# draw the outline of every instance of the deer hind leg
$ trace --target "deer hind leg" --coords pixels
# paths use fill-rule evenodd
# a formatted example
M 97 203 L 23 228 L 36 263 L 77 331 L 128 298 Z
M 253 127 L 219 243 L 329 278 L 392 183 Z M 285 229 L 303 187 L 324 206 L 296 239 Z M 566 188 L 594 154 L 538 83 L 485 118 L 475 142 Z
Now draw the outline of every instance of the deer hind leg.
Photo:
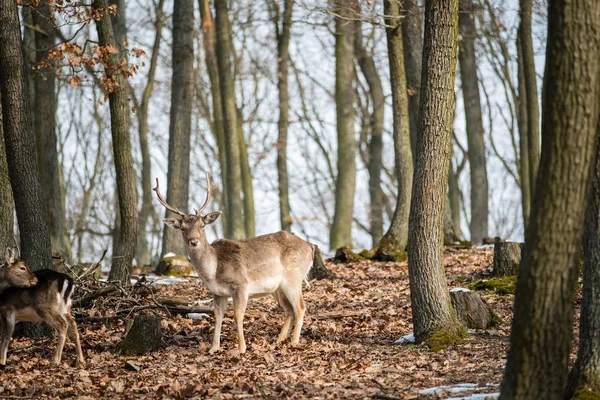
M 6 364 L 8 348 L 14 329 L 16 321 L 15 320 L 14 315 L 2 315 L 0 318 L 0 365 L 4 365 Z
M 240 354 L 246 353 L 246 345 L 244 337 L 243 328 L 243 320 L 248 300 L 248 296 L 246 288 L 239 288 L 235 290 L 233 299 L 234 313 L 235 318 L 237 326 L 239 349 Z
M 78 331 L 77 326 L 73 317 L 69 312 L 66 316 L 68 323 L 68 335 L 70 340 L 75 344 L 77 355 L 77 367 L 83 367 L 86 363 L 83 354 L 81 346 L 80 339 Z
M 225 311 L 227 310 L 228 304 L 228 298 L 221 296 L 214 296 L 214 307 L 215 327 L 214 329 L 212 345 L 209 351 L 210 354 L 212 354 L 219 350 L 220 344 L 221 329 Z
M 295 345 L 299 343 L 299 340 L 304 317 L 305 313 L 305 305 L 302 296 L 301 286 L 297 287 L 289 287 L 284 289 L 284 293 L 292 307 L 295 321 L 292 336 L 291 344 Z
M 57 336 L 57 344 L 54 359 L 54 363 L 58 366 L 60 363 L 62 358 L 62 354 L 66 340 L 67 335 L 69 327 L 69 323 L 63 314 L 55 314 L 45 313 L 43 316 L 43 320 L 49 324 L 56 332 Z
M 282 291 L 278 291 L 273 294 L 275 298 L 279 304 L 284 310 L 285 320 L 276 343 L 279 344 L 286 340 L 289 334 L 290 330 L 292 324 L 294 319 L 294 315 L 292 306 Z

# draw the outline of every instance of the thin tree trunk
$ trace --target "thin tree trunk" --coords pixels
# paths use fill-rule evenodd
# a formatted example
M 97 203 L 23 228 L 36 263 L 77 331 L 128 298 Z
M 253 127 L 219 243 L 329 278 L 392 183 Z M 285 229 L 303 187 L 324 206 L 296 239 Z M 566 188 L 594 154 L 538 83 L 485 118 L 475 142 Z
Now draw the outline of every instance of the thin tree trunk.
M 423 24 L 422 11 L 418 4 L 418 0 L 403 0 L 402 5 L 404 18 L 402 22 L 402 27 L 404 59 L 406 74 L 410 128 L 411 148 L 413 159 L 413 165 L 415 163 L 419 112 L 421 89 L 421 69 L 423 45 Z
M 600 3 L 596 1 L 553 0 L 549 2 L 547 44 L 543 99 L 542 153 L 528 228 L 526 232 L 525 248 L 518 275 L 509 353 L 501 390 L 501 399 L 561 399 L 564 395 L 572 337 L 575 290 L 578 272 L 577 262 L 581 249 L 585 210 L 588 202 L 592 168 L 595 156 L 597 127 L 600 111 L 600 71 L 597 64 L 600 59 Z
M 443 2 L 430 0 L 425 3 L 425 25 L 421 105 L 419 115 L 419 127 L 417 145 L 417 160 L 414 177 L 409 225 L 408 258 L 414 333 L 417 340 L 422 341 L 441 331 L 454 335 L 461 335 L 465 332 L 458 320 L 451 303 L 442 261 L 444 209 L 446 205 L 446 190 L 448 178 L 452 132 L 454 101 L 454 88 L 456 68 L 456 52 L 458 29 L 458 0 Z
M 595 166 L 592 178 L 592 190 L 587 209 L 583 247 L 584 253 L 582 300 L 581 305 L 579 337 L 579 346 L 576 361 L 569 375 L 565 399 L 575 399 L 583 397 L 600 398 L 600 292 L 597 288 L 600 288 L 600 141 L 597 145 Z M 600 123 L 597 130 L 600 135 Z
M 373 246 L 375 246 L 381 239 L 383 235 L 383 200 L 381 188 L 381 174 L 383 167 L 383 141 L 385 98 L 384 97 L 382 83 L 373 58 L 366 50 L 363 43 L 362 26 L 361 21 L 355 21 L 355 40 L 354 45 L 357 62 L 369 87 L 369 94 L 372 100 L 372 108 L 369 125 L 370 135 L 368 168 L 369 174 L 370 218 L 370 230 Z M 403 75 L 402 79 L 404 88 L 406 84 L 406 79 Z M 358 1 L 356 2 L 357 9 L 360 13 Z M 398 35 L 401 41 L 401 34 Z
M 243 126 L 242 124 L 243 118 L 241 110 L 238 110 L 238 116 L 237 120 L 238 126 L 238 139 L 240 158 L 240 165 L 242 181 L 244 214 L 244 225 L 245 237 L 250 238 L 255 236 L 255 221 L 254 202 L 252 176 L 250 167 L 248 154 L 244 136 L 243 133 Z
M 2 115 L 1 98 L 0 100 L 0 245 L 4 247 L 11 246 L 13 245 L 14 230 L 14 207 L 12 191 L 10 184 L 10 181 L 4 141 Z
M 389 227 L 378 246 L 377 255 L 405 250 L 408 240 L 408 226 L 413 174 L 413 160 L 410 141 L 409 100 L 407 95 L 405 65 L 403 46 L 404 41 L 402 35 L 404 30 L 398 29 L 400 12 L 400 5 L 398 0 L 384 0 L 384 11 L 387 16 L 386 25 L 391 26 L 386 29 L 390 76 L 392 92 L 393 128 L 395 165 L 395 171 L 398 182 L 398 189 L 395 210 Z
M 169 138 L 168 176 L 167 191 L 167 202 L 181 210 L 188 211 L 190 168 L 191 134 L 191 123 L 194 95 L 194 17 L 193 13 L 194 5 L 194 0 L 179 0 L 174 3 L 173 24 L 173 47 L 172 54 L 173 62 Z M 187 245 L 183 242 L 180 232 L 164 225 L 163 232 L 162 255 L 171 252 L 180 255 L 187 255 Z M 170 217 L 170 211 L 165 210 L 165 217 Z
M 278 58 L 277 68 L 279 99 L 279 115 L 278 126 L 277 159 L 278 184 L 280 207 L 280 217 L 281 229 L 290 231 L 292 226 L 291 207 L 290 209 L 288 176 L 287 161 L 287 143 L 289 120 L 289 98 L 288 87 L 289 65 L 289 46 L 291 35 L 292 16 L 293 0 L 285 0 L 284 9 L 280 31 L 278 17 L 275 22 Z
M 240 153 L 239 136 L 237 122 L 237 109 L 235 97 L 235 83 L 233 79 L 231 64 L 232 45 L 229 35 L 229 27 L 228 6 L 226 1 L 215 1 L 216 19 L 216 31 L 217 43 L 216 48 L 222 104 L 227 162 L 227 197 L 228 203 L 227 226 L 228 230 L 226 236 L 233 239 L 241 239 L 245 237 L 245 226 L 243 212 L 243 203 L 241 198 L 242 188 L 242 176 L 240 162 Z
M 471 213 L 470 227 L 471 237 L 471 242 L 475 244 L 481 244 L 484 238 L 488 238 L 488 180 L 487 176 L 484 134 L 477 68 L 477 61 L 475 49 L 476 29 L 473 11 L 473 0 L 460 0 L 459 26 L 461 39 L 459 43 L 459 58 L 468 144 L 468 154 L 470 167 L 471 199 L 470 203 Z
M 539 113 L 537 83 L 537 79 L 535 67 L 532 34 L 532 0 L 519 0 L 519 6 L 520 23 L 518 30 L 519 35 L 524 74 L 527 110 L 527 131 L 528 135 L 527 140 L 528 152 L 530 192 L 531 200 L 533 201 L 534 192 L 540 159 L 539 118 Z
M 330 236 L 330 249 L 336 249 L 343 246 L 352 247 L 352 227 L 356 173 L 356 140 L 354 130 L 354 91 L 353 87 L 354 75 L 354 42 L 353 25 L 348 20 L 353 16 L 354 0 L 335 0 L 335 11 L 340 17 L 335 19 L 336 30 L 335 43 L 336 73 L 335 96 L 336 97 L 338 154 L 337 161 L 337 173 L 335 195 L 335 207 L 334 218 Z
M 203 38 L 205 57 L 207 69 L 211 85 L 211 92 L 213 111 L 213 122 L 215 139 L 217 143 L 218 155 L 221 172 L 222 187 L 221 191 L 222 197 L 221 202 L 224 207 L 223 211 L 225 216 L 221 221 L 223 228 L 223 232 L 227 235 L 229 231 L 227 223 L 229 220 L 227 193 L 227 154 L 225 140 L 222 101 L 220 89 L 219 74 L 215 47 L 216 43 L 216 35 L 214 21 L 208 0 L 199 0 L 199 5 L 201 16 L 201 26 L 203 33 Z
M 156 31 L 153 43 L 147 82 L 143 92 L 140 104 L 137 111 L 139 144 L 142 158 L 141 185 L 142 189 L 142 203 L 139 215 L 139 230 L 136 251 L 136 259 L 139 265 L 149 265 L 151 261 L 151 253 L 148 242 L 146 229 L 150 216 L 154 213 L 153 204 L 152 182 L 151 171 L 151 159 L 148 138 L 149 127 L 148 124 L 148 113 L 150 97 L 153 91 L 162 34 L 162 30 L 164 22 L 164 16 L 163 12 L 164 0 L 160 0 L 156 6 L 156 16 L 155 27 Z
M 24 66 L 18 10 L 16 1 L 2 1 L 0 5 L 0 88 L 3 116 L 2 121 L 9 174 L 18 219 L 21 243 L 21 256 L 28 264 L 31 269 L 35 271 L 52 267 L 50 238 L 47 220 L 44 209 L 44 198 L 39 180 L 36 158 L 35 138 L 31 116 L 27 73 Z
M 115 82 L 115 88 L 109 95 L 111 122 L 111 131 L 116 178 L 116 184 L 118 193 L 120 217 L 120 231 L 118 245 L 113 248 L 113 257 L 109 280 L 128 284 L 131 272 L 131 268 L 136 249 L 138 230 L 137 181 L 132 154 L 132 149 L 129 130 L 130 124 L 128 89 L 124 77 L 113 66 L 120 64 L 120 56 L 112 53 L 109 57 L 110 65 L 105 65 L 105 71 L 107 78 Z M 116 46 L 115 39 L 110 18 L 105 15 L 96 22 L 100 46 Z M 105 9 L 108 5 L 106 0 L 93 0 L 92 9 Z
M 124 45 L 127 41 L 127 24 L 125 0 L 109 0 L 109 5 L 116 7 L 116 15 L 110 13 L 110 17 L 113 28 L 114 38 L 115 36 L 116 47 L 120 52 L 122 57 L 128 59 L 127 49 Z
M 448 197 L 450 210 L 450 214 L 454 233 L 457 238 L 461 238 L 461 232 L 460 225 L 461 221 L 460 210 L 460 188 L 457 175 L 452 166 L 452 162 L 450 162 L 450 167 L 448 183 Z M 447 244 L 446 239 L 444 244 Z
M 522 204 L 523 224 L 525 230 L 527 227 L 530 214 L 531 198 L 530 168 L 528 142 L 527 101 L 524 66 L 523 63 L 523 56 L 520 35 L 518 33 L 517 46 L 518 74 L 518 99 L 517 108 L 519 135 L 519 147 L 520 151 L 519 173 L 522 198 Z

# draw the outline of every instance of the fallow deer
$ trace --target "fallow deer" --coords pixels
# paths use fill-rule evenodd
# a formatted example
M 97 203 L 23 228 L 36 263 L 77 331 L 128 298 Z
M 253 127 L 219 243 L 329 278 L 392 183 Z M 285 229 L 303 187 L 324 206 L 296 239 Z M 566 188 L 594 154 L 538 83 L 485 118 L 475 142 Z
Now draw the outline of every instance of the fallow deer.
M 82 367 L 85 363 L 75 321 L 71 313 L 71 297 L 74 287 L 73 280 L 67 275 L 50 270 L 44 270 L 31 273 L 24 263 L 13 258 L 13 263 L 3 266 L 0 270 L 0 286 L 5 288 L 0 294 L 0 365 L 5 365 L 9 343 L 13 333 L 16 322 L 47 322 L 57 333 L 57 345 L 54 360 L 55 364 L 60 364 L 67 334 L 74 343 L 77 353 L 77 365 Z M 25 266 L 25 271 L 20 268 Z M 19 264 L 19 268 L 13 268 Z
M 284 341 L 288 336 L 293 322 L 294 324 L 291 345 L 298 344 L 305 313 L 305 306 L 302 294 L 302 284 L 313 263 L 315 246 L 289 232 L 285 231 L 264 235 L 244 240 L 234 240 L 220 239 L 209 244 L 206 238 L 205 227 L 214 222 L 221 214 L 221 210 L 202 215 L 211 198 L 212 182 L 207 172 L 207 193 L 205 203 L 192 214 L 187 214 L 168 204 L 160 193 L 158 178 L 154 189 L 160 203 L 168 210 L 178 215 L 178 218 L 167 218 L 162 221 L 168 226 L 181 231 L 192 264 L 203 282 L 214 296 L 215 329 L 210 354 L 220 349 L 220 336 L 223 317 L 228 305 L 228 298 L 232 297 L 238 337 L 239 352 L 243 353 L 247 350 L 243 332 L 243 319 L 248 299 L 272 294 L 285 313 L 285 320 L 276 343 Z
M 5 256 L 4 264 L 0 266 L 0 294 L 10 287 L 19 287 L 21 288 L 33 286 L 37 283 L 37 278 L 28 267 L 25 262 L 15 257 L 15 253 L 9 248 L 7 248 Z

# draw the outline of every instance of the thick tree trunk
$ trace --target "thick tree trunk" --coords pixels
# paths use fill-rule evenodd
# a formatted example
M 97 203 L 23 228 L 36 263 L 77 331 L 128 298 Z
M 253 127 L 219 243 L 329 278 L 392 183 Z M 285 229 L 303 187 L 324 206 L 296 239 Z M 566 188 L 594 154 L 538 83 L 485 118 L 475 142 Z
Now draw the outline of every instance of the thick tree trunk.
M 10 181 L 6 154 L 4 141 L 1 100 L 0 99 L 0 243 L 3 247 L 12 246 L 13 244 L 14 230 L 14 207 L 12 190 L 10 185 Z
M 354 130 L 354 91 L 353 87 L 354 75 L 354 36 L 353 32 L 354 26 L 347 20 L 352 18 L 354 4 L 354 0 L 336 0 L 334 4 L 335 10 L 340 17 L 335 19 L 336 32 L 335 39 L 336 78 L 335 90 L 337 121 L 337 173 L 335 195 L 335 207 L 333 223 L 330 234 L 330 249 L 336 249 L 343 246 L 352 247 L 352 228 L 356 173 L 356 140 Z
M 376 258 L 380 258 L 385 253 L 405 250 L 408 240 L 408 226 L 413 174 L 413 160 L 410 142 L 409 103 L 407 95 L 404 54 L 402 34 L 403 30 L 398 29 L 400 12 L 400 6 L 398 0 L 384 0 L 384 13 L 389 16 L 386 23 L 390 27 L 386 29 L 391 86 L 392 91 L 393 129 L 395 160 L 395 170 L 398 181 L 398 189 L 395 210 L 388 230 L 380 241 L 376 254 Z
M 402 24 L 404 59 L 406 74 L 410 128 L 410 140 L 413 159 L 413 163 L 415 162 L 419 112 L 421 89 L 421 71 L 423 44 L 423 34 L 422 11 L 418 4 L 418 0 L 403 0 L 402 5 L 404 17 Z
M 509 353 L 500 399 L 561 399 L 564 395 L 573 328 L 574 298 L 586 205 L 588 200 L 591 171 L 595 155 L 600 93 L 600 71 L 597 66 L 600 55 L 600 3 L 596 1 L 555 0 L 549 3 L 546 63 L 543 99 L 542 153 L 529 225 L 526 232 L 525 249 L 518 275 Z
M 227 164 L 227 184 L 226 188 L 228 201 L 227 228 L 226 237 L 234 239 L 241 239 L 245 237 L 245 226 L 243 212 L 243 203 L 241 198 L 242 188 L 242 176 L 240 162 L 240 153 L 239 136 L 237 122 L 237 109 L 235 97 L 235 83 L 233 78 L 231 64 L 232 44 L 229 34 L 228 6 L 226 1 L 215 1 L 216 19 L 216 33 L 217 41 L 216 48 L 222 104 Z
M 519 134 L 519 151 L 520 155 L 519 164 L 519 170 L 520 186 L 522 197 L 522 210 L 524 231 L 527 227 L 530 214 L 531 200 L 530 165 L 529 158 L 527 120 L 527 100 L 521 40 L 517 39 L 518 80 L 518 92 L 517 115 Z
M 45 210 L 48 217 L 52 249 L 53 253 L 58 253 L 66 259 L 71 259 L 71 247 L 66 226 L 65 214 L 64 193 L 60 177 L 60 168 L 58 156 L 56 128 L 56 111 L 57 107 L 56 84 L 56 78 L 53 70 L 54 66 L 51 62 L 50 67 L 37 70 L 34 74 L 34 87 L 35 93 L 33 110 L 36 117 L 34 123 L 40 181 L 45 200 Z M 38 64 L 47 59 L 49 52 L 55 45 L 54 27 L 51 21 L 52 11 L 47 2 L 40 2 L 32 14 L 34 24 L 38 29 L 34 31 L 36 52 L 36 63 Z
M 109 0 L 109 5 L 116 7 L 117 15 L 110 14 L 112 26 L 116 44 L 116 48 L 121 52 L 121 57 L 128 59 L 127 49 L 124 45 L 127 41 L 127 25 L 125 0 Z
M 381 174 L 383 167 L 383 138 L 385 101 L 382 83 L 373 58 L 367 51 L 363 44 L 362 25 L 360 21 L 355 21 L 355 53 L 358 65 L 369 87 L 369 94 L 372 100 L 372 108 L 369 125 L 370 135 L 368 168 L 369 176 L 370 216 L 370 231 L 373 247 L 381 240 L 383 233 L 383 194 L 381 188 Z M 406 78 L 402 77 L 404 88 Z M 356 6 L 359 11 L 359 3 L 356 1 Z M 397 40 L 402 40 L 400 33 Z M 400 46 L 399 51 L 402 51 Z
M 291 33 L 293 0 L 285 0 L 284 9 L 281 24 L 281 31 L 279 28 L 279 23 L 278 19 L 274 21 L 276 30 L 278 62 L 277 67 L 279 102 L 278 136 L 277 147 L 277 163 L 281 229 L 290 231 L 292 226 L 291 208 L 289 198 L 289 190 L 287 160 L 287 143 L 289 120 L 289 99 L 288 86 L 289 64 L 289 45 Z
M 531 200 L 534 201 L 534 193 L 539 165 L 540 159 L 539 118 L 537 80 L 534 58 L 533 42 L 532 37 L 532 0 L 519 0 L 519 8 L 520 22 L 518 31 L 519 35 L 525 85 L 527 112 L 527 138 L 529 169 L 530 195 Z
M 221 177 L 222 187 L 220 192 L 222 196 L 221 203 L 224 207 L 223 212 L 225 217 L 221 219 L 221 223 L 226 236 L 229 232 L 227 224 L 229 220 L 227 193 L 227 154 L 225 140 L 222 99 L 220 89 L 219 75 L 216 52 L 216 35 L 214 21 L 208 0 L 199 0 L 199 5 L 201 17 L 201 26 L 203 33 L 203 40 L 205 57 L 207 69 L 211 85 L 211 92 L 213 112 L 213 132 L 217 144 L 218 156 L 221 172 Z
M 137 188 L 137 179 L 134 167 L 129 129 L 130 123 L 128 91 L 125 79 L 113 66 L 120 64 L 120 56 L 112 53 L 109 57 L 110 65 L 105 65 L 105 71 L 107 78 L 113 80 L 116 84 L 114 90 L 109 95 L 111 122 L 111 131 L 118 197 L 119 201 L 120 227 L 118 246 L 114 247 L 112 265 L 109 280 L 128 284 L 131 272 L 131 268 L 136 249 L 138 230 Z M 100 46 L 116 46 L 112 25 L 109 17 L 105 15 L 96 22 Z M 108 5 L 106 0 L 94 0 L 91 6 L 95 9 L 105 9 Z
M 484 134 L 477 68 L 477 61 L 475 47 L 476 29 L 473 11 L 473 0 L 460 0 L 460 12 L 459 23 L 461 39 L 459 43 L 459 58 L 468 143 L 468 154 L 470 167 L 471 199 L 470 203 L 471 213 L 470 227 L 471 237 L 471 242 L 475 244 L 481 244 L 484 238 L 488 238 L 488 180 L 487 176 Z
M 422 88 L 417 146 L 417 160 L 414 177 L 409 226 L 408 259 L 414 332 L 417 341 L 422 341 L 441 331 L 460 336 L 464 333 L 464 329 L 458 320 L 450 300 L 442 259 L 444 210 L 446 202 L 454 104 L 454 88 L 456 68 L 456 52 L 458 29 L 458 0 L 443 2 L 427 0 L 425 11 L 425 32 L 424 39 Z
M 139 230 L 136 251 L 136 259 L 139 265 L 149 265 L 152 257 L 148 242 L 146 229 L 151 215 L 154 213 L 153 202 L 151 167 L 151 159 L 148 138 L 149 127 L 148 122 L 148 114 L 150 97 L 153 91 L 163 27 L 164 16 L 163 12 L 164 0 L 159 0 L 156 6 L 155 35 L 152 50 L 148 75 L 147 80 L 137 112 L 138 124 L 138 132 L 140 149 L 142 160 L 141 182 L 142 192 L 142 202 L 139 215 Z
M 592 190 L 587 209 L 583 247 L 584 251 L 583 284 L 579 336 L 579 347 L 576 361 L 569 375 L 566 394 L 565 398 L 580 398 L 587 394 L 589 398 L 600 398 L 600 292 L 597 288 L 600 288 L 600 143 L 597 144 L 595 167 L 592 178 Z M 597 131 L 600 135 L 600 123 Z
M 194 0 L 179 0 L 174 3 L 173 24 L 173 65 L 169 137 L 168 181 L 167 188 L 167 202 L 180 210 L 189 211 L 188 202 L 189 198 L 191 121 L 194 96 L 194 18 L 193 14 Z M 178 255 L 187 255 L 187 246 L 182 240 L 180 232 L 164 225 L 162 249 L 162 255 L 172 252 Z M 167 209 L 165 213 L 166 218 L 172 215 Z
M 18 219 L 21 243 L 21 256 L 28 264 L 31 269 L 35 271 L 52 267 L 50 237 L 44 205 L 44 198 L 39 180 L 36 158 L 35 138 L 31 116 L 27 73 L 24 66 L 18 10 L 16 1 L 2 1 L 0 5 L 0 88 L 2 107 L 2 120 L 9 175 Z

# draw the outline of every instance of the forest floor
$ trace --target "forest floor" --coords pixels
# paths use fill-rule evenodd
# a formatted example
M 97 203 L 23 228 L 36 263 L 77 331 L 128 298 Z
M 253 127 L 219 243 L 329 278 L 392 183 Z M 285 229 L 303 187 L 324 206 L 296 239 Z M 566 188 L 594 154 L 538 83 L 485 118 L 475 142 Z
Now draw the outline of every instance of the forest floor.
M 80 320 L 78 324 L 87 365 L 84 369 L 74 368 L 74 345 L 68 344 L 60 368 L 51 363 L 54 341 L 49 339 L 37 340 L 13 339 L 7 366 L 0 370 L 0 398 L 206 398 L 221 399 L 244 398 L 349 398 L 406 399 L 487 398 L 484 394 L 498 392 L 508 347 L 513 296 L 488 293 L 481 295 L 505 322 L 494 330 L 475 331 L 462 343 L 438 352 L 431 352 L 423 346 L 394 344 L 395 340 L 412 332 L 409 285 L 407 263 L 384 263 L 360 262 L 348 264 L 327 264 L 338 278 L 330 281 L 313 281 L 305 291 L 307 313 L 300 344 L 297 348 L 273 345 L 284 317 L 271 296 L 249 301 L 245 327 L 248 352 L 241 357 L 236 350 L 237 342 L 231 306 L 224 321 L 221 352 L 211 356 L 207 352 L 212 335 L 213 317 L 196 320 L 163 314 L 162 329 L 165 347 L 142 356 L 128 357 L 117 354 L 115 348 L 122 338 L 125 324 L 121 318 L 105 321 Z M 459 287 L 481 278 L 492 265 L 492 249 L 447 249 L 443 254 L 449 287 Z M 190 301 L 210 298 L 206 288 L 196 279 L 184 283 L 157 286 L 161 296 L 187 297 Z M 132 361 L 141 369 L 137 372 L 125 369 L 126 361 Z M 96 315 L 110 315 L 110 310 L 95 310 Z

